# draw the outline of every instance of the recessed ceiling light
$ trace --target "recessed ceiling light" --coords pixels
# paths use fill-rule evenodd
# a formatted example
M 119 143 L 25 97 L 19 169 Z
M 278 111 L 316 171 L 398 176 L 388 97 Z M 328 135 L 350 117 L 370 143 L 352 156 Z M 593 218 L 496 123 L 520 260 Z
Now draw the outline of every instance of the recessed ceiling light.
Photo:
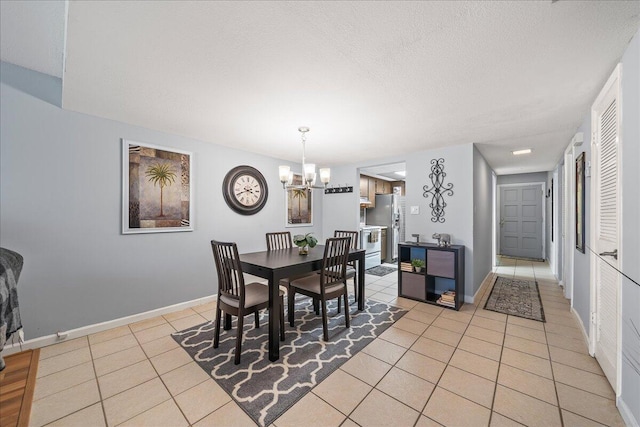
M 533 151 L 529 148 L 527 149 L 518 150 L 512 151 L 513 156 L 514 155 L 520 155 L 529 154 Z
M 397 172 L 393 172 L 397 175 L 405 177 L 406 176 L 406 172 L 404 171 L 395 171 Z

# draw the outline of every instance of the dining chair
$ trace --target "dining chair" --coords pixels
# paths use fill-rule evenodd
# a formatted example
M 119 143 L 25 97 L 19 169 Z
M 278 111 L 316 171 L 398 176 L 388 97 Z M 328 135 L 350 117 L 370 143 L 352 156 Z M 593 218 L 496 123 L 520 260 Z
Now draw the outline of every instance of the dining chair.
M 288 230 L 283 232 L 270 232 L 266 233 L 267 250 L 273 250 L 291 248 L 293 247 L 291 234 Z
M 267 251 L 283 249 L 292 248 L 293 246 L 291 234 L 288 230 L 283 232 L 270 232 L 266 233 Z M 279 284 L 281 286 L 287 290 L 289 289 L 290 281 L 308 275 L 316 273 L 308 273 L 301 276 L 295 276 L 290 278 L 286 278 L 280 279 Z
M 358 231 L 334 230 L 334 237 L 350 237 L 350 249 L 358 249 Z M 348 261 L 347 265 L 345 281 L 353 277 L 354 287 L 354 296 L 356 302 L 358 298 L 358 292 L 356 276 L 356 268 L 355 261 Z M 340 299 L 338 302 L 338 312 L 340 312 Z
M 298 293 L 318 300 L 322 308 L 323 335 L 324 341 L 329 341 L 327 322 L 327 312 L 326 301 L 344 296 L 345 307 L 348 307 L 348 301 L 347 288 L 345 276 L 350 242 L 350 237 L 328 238 L 326 241 L 320 274 L 311 275 L 291 281 L 288 296 L 288 313 L 290 325 L 294 326 L 295 313 L 294 312 L 295 294 Z M 349 310 L 345 308 L 345 319 L 346 327 L 350 328 Z
M 214 348 L 218 348 L 220 333 L 221 312 L 238 317 L 236 343 L 234 363 L 238 365 L 240 361 L 244 316 L 253 313 L 255 317 L 255 327 L 259 329 L 259 311 L 268 307 L 269 301 L 269 288 L 263 284 L 255 282 L 245 284 L 244 278 L 241 267 L 236 243 L 230 242 L 221 242 L 213 240 L 211 242 L 218 278 L 218 295 L 215 324 Z M 279 293 L 280 299 L 280 340 L 284 342 L 284 293 L 280 289 Z

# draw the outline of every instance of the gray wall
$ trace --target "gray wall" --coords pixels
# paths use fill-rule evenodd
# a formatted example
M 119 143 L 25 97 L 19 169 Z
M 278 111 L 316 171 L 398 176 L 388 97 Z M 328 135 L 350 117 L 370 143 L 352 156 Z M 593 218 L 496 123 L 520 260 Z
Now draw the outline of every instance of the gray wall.
M 242 253 L 265 249 L 264 232 L 285 229 L 284 193 L 278 178 L 280 160 L 60 109 L 51 95 L 60 92 L 60 80 L 2 62 L 0 86 L 1 96 L 0 121 L 0 166 L 2 189 L 0 196 L 0 245 L 24 255 L 25 262 L 19 284 L 20 308 L 27 339 L 110 320 L 215 294 L 217 286 L 210 246 L 211 238 L 236 241 Z M 193 152 L 194 220 L 195 232 L 121 235 L 121 138 L 171 147 Z M 226 206 L 221 192 L 223 176 L 233 167 L 242 164 L 252 165 L 263 173 L 269 184 L 269 198 L 264 210 L 253 216 L 237 215 Z M 311 231 L 322 236 L 322 196 L 315 194 L 314 227 L 291 228 L 292 232 Z
M 432 237 L 433 233 L 451 233 L 452 243 L 465 246 L 465 296 L 471 298 L 482 280 L 478 280 L 474 277 L 473 214 L 473 144 L 466 144 L 457 146 L 414 153 L 406 161 L 406 235 L 408 240 L 413 233 L 419 233 L 421 241 L 436 242 Z M 433 186 L 428 176 L 431 172 L 431 159 L 444 158 L 444 170 L 446 174 L 444 184 L 453 183 L 453 196 L 445 196 L 446 205 L 445 212 L 445 223 L 435 223 L 431 221 L 431 210 L 429 206 L 431 199 L 423 196 L 423 185 Z M 419 215 L 410 215 L 411 206 L 419 206 Z
M 590 251 L 586 248 L 589 244 L 591 235 L 590 234 L 591 214 L 590 210 L 591 202 L 591 177 L 585 177 L 585 252 L 584 254 L 573 247 L 574 257 L 573 294 L 572 305 L 579 316 L 588 333 L 591 327 L 590 316 Z M 589 114 L 584 120 L 576 132 L 583 132 L 585 140 L 581 146 L 575 147 L 573 159 L 574 163 L 571 167 L 570 171 L 575 171 L 575 161 L 582 152 L 585 152 L 585 163 L 591 160 L 591 119 Z M 575 215 L 575 195 L 570 195 L 571 199 L 570 204 L 571 208 L 570 215 Z M 567 230 L 567 232 L 575 234 L 575 230 Z
M 497 175 L 497 185 L 526 183 L 543 182 L 547 182 L 547 172 L 537 172 L 533 173 L 516 174 L 506 175 Z
M 473 152 L 473 236 L 474 270 L 474 288 L 473 293 L 475 294 L 485 276 L 492 270 L 493 262 L 492 238 L 493 224 L 493 193 L 492 170 L 484 158 L 474 145 Z
M 622 221 L 624 233 L 621 250 L 621 264 L 623 272 L 637 283 L 623 277 L 622 292 L 622 351 L 623 355 L 622 372 L 622 399 L 632 412 L 636 424 L 640 424 L 640 341 L 639 331 L 640 327 L 640 258 L 640 186 L 640 119 L 640 48 L 640 32 L 637 32 L 622 59 L 623 66 L 622 77 L 622 189 L 623 193 L 622 204 Z M 625 356 L 635 360 L 635 366 Z M 635 331 L 631 325 L 635 325 Z
M 431 237 L 434 232 L 451 233 L 453 244 L 465 245 L 465 295 L 468 299 L 472 297 L 491 267 L 491 245 L 490 226 L 487 246 L 483 249 L 488 254 L 481 254 L 481 266 L 475 275 L 474 226 L 474 208 L 473 204 L 474 192 L 474 148 L 472 143 L 458 146 L 412 153 L 410 158 L 394 157 L 353 164 L 336 168 L 336 182 L 343 182 L 358 185 L 359 168 L 389 163 L 406 162 L 406 192 L 405 201 L 407 213 L 405 224 L 405 232 L 408 240 L 412 234 L 420 234 L 420 241 L 436 242 Z M 431 165 L 430 160 L 444 157 L 446 177 L 445 184 L 450 182 L 454 184 L 454 196 L 446 196 L 445 223 L 434 224 L 431 220 L 431 211 L 428 207 L 430 200 L 423 196 L 423 185 L 431 184 L 428 177 Z M 329 196 L 324 198 L 323 227 L 326 233 L 332 233 L 334 229 L 342 228 L 347 229 L 357 227 L 359 220 L 359 199 L 357 194 L 345 194 L 338 197 Z M 488 204 L 478 203 L 476 213 L 485 218 L 479 222 L 484 223 L 487 217 L 491 219 L 491 199 Z M 480 165 L 479 171 L 486 178 L 488 172 L 489 189 L 491 186 L 491 171 L 487 166 Z M 411 206 L 418 206 L 420 212 L 417 216 L 409 214 Z M 332 182 L 335 172 L 332 168 Z

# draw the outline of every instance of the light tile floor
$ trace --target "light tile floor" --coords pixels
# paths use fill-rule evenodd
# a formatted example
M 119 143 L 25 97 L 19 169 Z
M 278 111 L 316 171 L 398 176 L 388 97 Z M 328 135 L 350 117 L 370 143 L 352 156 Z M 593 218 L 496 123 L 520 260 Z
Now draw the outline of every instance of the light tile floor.
M 404 317 L 331 375 L 274 422 L 276 426 L 417 426 L 571 426 L 624 425 L 615 404 L 614 394 L 595 359 L 589 356 L 582 333 L 546 263 L 502 259 L 495 272 L 504 276 L 538 279 L 547 321 L 543 323 L 483 310 L 490 286 L 481 287 L 478 305 L 466 304 L 456 311 L 397 297 L 397 273 L 382 277 L 366 276 L 367 297 L 401 306 L 409 310 Z M 31 419 L 32 426 L 250 426 L 254 423 L 231 399 L 170 337 L 170 333 L 213 319 L 215 302 L 42 348 Z M 492 273 L 484 282 L 491 283 Z

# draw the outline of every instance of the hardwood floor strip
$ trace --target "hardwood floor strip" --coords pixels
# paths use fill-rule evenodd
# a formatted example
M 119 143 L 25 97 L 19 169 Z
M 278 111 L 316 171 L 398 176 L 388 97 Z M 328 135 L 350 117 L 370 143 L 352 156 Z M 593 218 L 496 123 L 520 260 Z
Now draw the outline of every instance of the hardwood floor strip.
M 0 417 L 0 427 L 27 427 L 29 424 L 30 415 L 35 387 L 40 350 L 36 349 L 26 351 L 5 357 L 6 367 L 2 372 L 0 376 L 0 407 L 2 407 L 2 414 Z
M 24 395 L 18 423 L 18 427 L 28 427 L 29 423 L 35 388 L 40 351 L 39 347 L 33 351 L 31 357 L 30 368 Z

